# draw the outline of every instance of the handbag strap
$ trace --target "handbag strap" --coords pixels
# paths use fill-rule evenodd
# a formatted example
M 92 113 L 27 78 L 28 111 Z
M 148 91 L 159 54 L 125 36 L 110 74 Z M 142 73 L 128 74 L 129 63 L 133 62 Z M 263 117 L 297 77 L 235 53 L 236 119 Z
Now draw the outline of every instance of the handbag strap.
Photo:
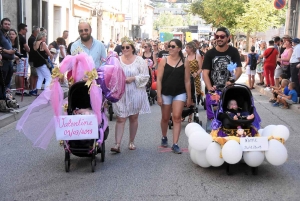
M 175 70 L 182 59 L 181 57 L 180 59 L 172 71 L 166 79 L 167 81 L 168 79 L 172 74 Z M 167 56 L 166 58 L 166 65 L 167 63 Z
M 275 48 L 273 48 L 269 55 L 264 58 L 266 59 L 271 55 Z
M 40 51 L 35 50 L 39 55 L 39 56 L 45 60 L 47 60 L 38 52 Z M 42 43 L 42 41 L 39 46 L 39 49 L 40 47 Z

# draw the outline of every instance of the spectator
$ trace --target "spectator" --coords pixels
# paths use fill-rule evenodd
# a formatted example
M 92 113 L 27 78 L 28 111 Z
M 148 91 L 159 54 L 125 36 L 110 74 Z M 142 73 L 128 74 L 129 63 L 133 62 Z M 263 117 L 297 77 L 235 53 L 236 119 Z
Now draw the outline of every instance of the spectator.
M 36 56 L 36 52 L 33 48 L 33 44 L 37 36 L 40 31 L 40 30 L 37 26 L 33 26 L 32 30 L 32 34 L 29 38 L 28 41 L 28 45 L 30 49 L 29 53 L 29 57 L 30 73 L 30 83 L 29 81 L 30 87 L 30 91 L 36 89 L 37 79 L 38 81 L 38 77 L 35 66 L 34 65 L 33 61 Z
M 17 66 L 17 75 L 15 80 L 16 86 L 16 88 L 21 88 L 25 78 L 25 83 L 26 83 L 24 87 L 25 87 L 24 94 L 26 96 L 30 95 L 29 93 L 27 81 L 28 75 L 28 63 L 27 52 L 30 52 L 30 49 L 27 43 L 26 42 L 26 38 L 25 38 L 27 31 L 27 25 L 22 23 L 20 25 L 19 23 L 18 30 L 19 34 L 18 35 L 20 48 L 20 52 L 22 55 L 22 60 L 21 57 Z M 16 91 L 16 95 L 17 94 L 21 95 L 21 92 Z M 25 69 L 25 75 L 24 72 L 24 67 Z
M 80 39 L 76 41 L 72 44 L 71 51 L 71 55 L 75 55 L 81 52 L 85 52 L 93 58 L 95 65 L 96 68 L 100 67 L 101 63 L 101 60 L 106 58 L 106 53 L 104 45 L 99 41 L 95 39 L 91 36 L 92 31 L 91 26 L 88 22 L 84 21 L 80 21 L 78 26 L 78 30 L 80 37 Z
M 145 43 L 144 47 L 143 45 L 144 51 L 142 55 L 143 60 L 144 59 L 148 59 L 152 60 L 153 64 L 152 68 L 157 65 L 157 59 L 155 55 L 152 50 L 152 47 L 150 43 Z
M 288 95 L 289 89 L 288 91 L 288 86 L 289 82 L 286 78 L 286 75 L 284 74 L 283 73 L 280 77 L 280 83 L 279 87 L 274 87 L 276 86 L 271 87 L 273 95 L 273 98 L 270 99 L 269 102 L 274 103 L 276 102 L 278 94 L 282 94 L 282 93 L 286 95 Z
M 110 44 L 107 52 L 114 51 L 115 47 L 114 43 L 108 43 Z
M 275 107 L 277 107 L 281 104 L 279 103 L 283 104 L 282 109 L 288 109 L 290 104 L 296 104 L 298 102 L 298 98 L 297 93 L 295 89 L 296 86 L 295 83 L 291 82 L 288 86 L 289 91 L 288 95 L 286 95 L 282 94 L 277 96 L 277 102 L 276 102 L 272 105 Z
M 168 47 L 169 49 L 169 56 L 163 57 L 158 66 L 157 85 L 157 102 L 159 106 L 161 106 L 162 117 L 161 120 L 161 129 L 162 133 L 161 146 L 168 147 L 168 141 L 167 136 L 168 124 L 172 111 L 172 117 L 174 126 L 173 131 L 173 144 L 172 148 L 173 152 L 177 154 L 181 154 L 181 151 L 177 143 L 178 143 L 180 133 L 181 129 L 181 115 L 186 101 L 187 108 L 192 104 L 191 99 L 190 68 L 188 60 L 184 61 L 184 57 L 182 51 L 182 44 L 180 40 L 176 39 L 172 39 L 169 43 Z
M 33 61 L 37 71 L 38 77 L 37 86 L 36 84 L 36 89 L 32 90 L 30 93 L 31 95 L 36 96 L 38 95 L 38 90 L 40 90 L 42 86 L 42 84 L 45 78 L 45 87 L 43 88 L 47 88 L 50 85 L 51 81 L 51 75 L 50 70 L 46 65 L 46 61 L 44 60 L 48 59 L 48 55 L 52 61 L 53 57 L 48 48 L 46 44 L 46 40 L 47 34 L 44 32 L 40 32 L 37 37 L 35 42 L 34 43 L 33 48 L 36 52 L 37 53 L 36 56 Z
M 287 75 L 287 79 L 291 78 L 290 77 L 290 62 L 289 62 L 293 52 L 292 44 L 292 40 L 291 38 L 289 39 L 284 39 L 284 43 L 285 47 L 283 53 L 282 53 L 280 58 L 277 59 L 278 62 L 280 62 L 280 65 L 282 69 L 282 72 Z
M 264 73 L 266 81 L 266 85 L 263 86 L 268 88 L 265 89 L 270 90 L 269 86 L 273 86 L 275 85 L 274 74 L 277 63 L 277 58 L 279 53 L 274 47 L 274 41 L 272 40 L 269 41 L 269 46 L 264 53 L 263 56 L 265 60 L 264 63 Z
M 68 44 L 66 43 L 68 38 L 69 32 L 68 30 L 64 30 L 63 32 L 63 36 L 61 37 L 65 40 L 65 44 Z
M 264 85 L 264 74 L 263 76 L 264 69 L 263 71 L 264 60 L 263 56 L 264 52 L 267 48 L 266 42 L 265 41 L 261 41 L 260 45 L 259 46 L 259 50 L 257 52 L 258 56 L 259 54 L 260 60 L 260 64 L 259 62 L 256 69 L 257 75 L 258 73 L 259 81 L 261 81 L 255 84 L 257 85 Z
M 1 20 L 0 41 L 0 47 L 2 47 L 2 65 L 0 69 L 1 70 L 0 77 L 0 112 L 8 112 L 11 110 L 7 107 L 6 98 L 6 89 L 7 87 L 10 83 L 12 78 L 13 72 L 13 65 L 12 60 L 14 59 L 14 55 L 16 51 L 12 48 L 12 44 L 8 36 L 9 29 L 10 31 L 11 22 L 9 18 L 4 18 Z
M 291 80 L 295 85 L 295 89 L 298 95 L 298 97 L 300 96 L 300 92 L 299 81 L 298 77 L 300 65 L 300 39 L 298 38 L 294 38 L 292 41 L 293 49 L 294 47 L 293 52 L 289 62 L 290 62 L 290 66 Z
M 166 41 L 164 43 L 164 50 L 161 50 L 158 54 L 158 58 L 162 58 L 168 56 L 169 54 L 169 52 L 168 47 L 169 43 L 170 42 Z
M 59 48 L 59 63 L 61 63 L 66 56 L 66 41 L 63 39 L 65 38 L 59 37 L 56 39 L 57 44 Z
M 255 79 L 256 69 L 257 64 L 260 63 L 259 55 L 256 53 L 255 52 L 255 48 L 253 45 L 251 48 L 251 53 L 248 54 L 246 62 L 244 67 L 248 76 L 248 80 L 249 88 L 251 89 L 255 89 L 254 86 Z

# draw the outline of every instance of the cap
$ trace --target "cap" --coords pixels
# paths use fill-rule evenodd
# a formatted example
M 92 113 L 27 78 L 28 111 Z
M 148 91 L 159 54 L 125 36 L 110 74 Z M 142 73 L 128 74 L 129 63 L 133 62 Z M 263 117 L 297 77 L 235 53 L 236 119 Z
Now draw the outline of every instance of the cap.
M 300 39 L 299 38 L 295 38 L 291 41 L 298 44 L 299 42 L 300 44 Z
M 58 51 L 54 48 L 52 48 L 51 47 L 50 52 L 56 54 L 57 52 Z

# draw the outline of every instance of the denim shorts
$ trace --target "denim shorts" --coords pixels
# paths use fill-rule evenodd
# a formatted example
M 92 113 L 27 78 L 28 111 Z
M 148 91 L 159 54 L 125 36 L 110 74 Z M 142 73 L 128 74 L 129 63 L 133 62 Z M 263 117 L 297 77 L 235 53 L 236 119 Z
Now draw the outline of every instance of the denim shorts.
M 178 100 L 176 101 L 181 101 L 186 102 L 187 97 L 186 94 L 187 93 L 183 93 L 175 96 L 167 95 L 162 95 L 163 104 L 166 105 L 171 105 L 173 101 Z

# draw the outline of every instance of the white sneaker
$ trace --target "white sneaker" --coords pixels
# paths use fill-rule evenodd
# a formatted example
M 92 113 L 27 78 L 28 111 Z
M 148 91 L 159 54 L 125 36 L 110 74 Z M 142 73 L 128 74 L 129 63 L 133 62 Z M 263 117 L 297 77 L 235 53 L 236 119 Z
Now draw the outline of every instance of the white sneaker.
M 272 90 L 271 89 L 270 87 L 267 87 L 263 90 L 268 91 Z

